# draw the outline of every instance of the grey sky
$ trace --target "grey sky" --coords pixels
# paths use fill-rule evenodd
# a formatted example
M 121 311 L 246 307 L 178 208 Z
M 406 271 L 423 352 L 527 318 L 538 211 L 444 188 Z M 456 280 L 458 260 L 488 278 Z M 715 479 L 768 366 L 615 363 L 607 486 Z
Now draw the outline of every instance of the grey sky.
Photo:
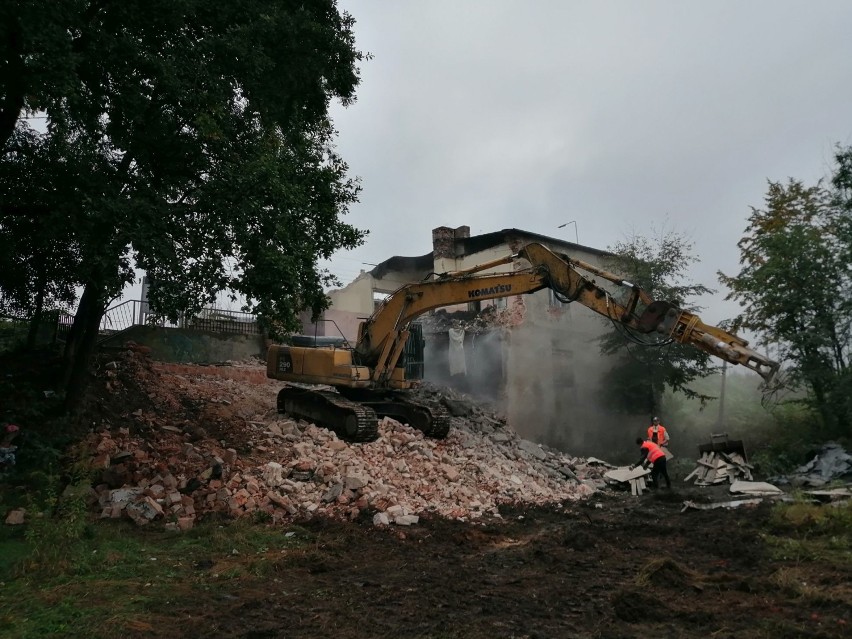
M 790 176 L 813 182 L 828 173 L 835 144 L 852 145 L 852 1 L 788 2 L 597 1 L 537 0 L 525 3 L 500 0 L 406 2 L 341 0 L 340 6 L 355 16 L 357 45 L 375 56 L 364 67 L 356 105 L 334 109 L 340 152 L 364 183 L 361 199 L 346 220 L 371 232 L 364 247 L 335 256 L 329 268 L 347 282 L 368 262 L 374 263 L 393 255 L 420 255 L 430 251 L 432 227 L 469 225 L 473 234 L 513 227 L 574 240 L 574 225 L 558 230 L 557 225 L 576 219 L 580 243 L 604 249 L 635 231 L 643 236 L 664 225 L 690 237 L 701 260 L 692 273 L 692 279 L 718 289 L 715 271 L 737 272 L 737 242 L 745 229 L 750 205 L 761 205 L 767 179 L 782 180 Z M 717 297 L 705 299 L 702 319 L 715 323 L 736 313 L 736 306 Z

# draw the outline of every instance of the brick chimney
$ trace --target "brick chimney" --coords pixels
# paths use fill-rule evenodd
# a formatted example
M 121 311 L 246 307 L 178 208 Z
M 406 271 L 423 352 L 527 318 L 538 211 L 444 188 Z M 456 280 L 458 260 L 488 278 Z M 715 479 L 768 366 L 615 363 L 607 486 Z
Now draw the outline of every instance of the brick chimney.
M 455 256 L 454 242 L 455 234 L 455 229 L 443 226 L 432 229 L 433 253 L 434 260 L 445 259 L 453 259 Z
M 455 252 L 454 239 L 470 238 L 470 226 L 461 226 L 454 229 L 444 226 L 435 228 L 432 232 L 433 246 L 433 253 L 434 259 L 455 259 Z

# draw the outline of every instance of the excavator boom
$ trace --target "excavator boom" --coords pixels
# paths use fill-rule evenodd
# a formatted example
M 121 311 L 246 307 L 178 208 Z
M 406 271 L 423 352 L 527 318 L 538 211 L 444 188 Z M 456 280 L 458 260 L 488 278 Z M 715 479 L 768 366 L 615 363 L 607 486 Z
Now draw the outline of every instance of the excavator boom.
M 530 244 L 519 253 L 533 265 L 546 270 L 549 274 L 548 285 L 570 301 L 578 301 L 585 306 L 619 324 L 642 333 L 656 333 L 679 343 L 689 344 L 730 363 L 742 365 L 756 372 L 767 382 L 771 381 L 780 365 L 748 347 L 748 342 L 737 336 L 717 327 L 704 324 L 698 316 L 667 301 L 655 301 L 644 291 L 634 284 L 616 275 L 581 261 L 572 259 L 566 255 L 554 253 L 540 244 Z M 588 271 L 631 291 L 626 305 L 619 304 L 606 289 L 583 276 L 577 269 Z M 639 302 L 645 307 L 642 313 L 636 315 Z
M 443 407 L 415 401 L 403 392 L 413 385 L 398 364 L 409 335 L 408 327 L 411 321 L 429 310 L 463 303 L 528 294 L 550 287 L 565 302 L 577 302 L 628 330 L 643 334 L 657 333 L 661 338 L 691 345 L 728 362 L 745 366 L 769 381 L 778 369 L 778 364 L 749 348 L 746 341 L 717 327 L 706 325 L 694 314 L 666 301 L 655 301 L 639 287 L 615 274 L 555 252 L 540 244 L 533 243 L 524 247 L 519 253 L 465 270 L 439 275 L 434 279 L 403 286 L 392 295 L 361 325 L 356 348 L 271 346 L 267 358 L 267 376 L 285 381 L 336 386 L 340 394 L 284 388 L 279 395 L 279 409 L 338 430 L 344 437 L 358 441 L 375 438 L 375 417 L 387 415 L 414 425 L 431 436 L 444 436 L 450 425 Z M 584 275 L 580 271 L 598 276 L 629 292 L 625 303 L 619 303 L 610 291 Z M 511 272 L 483 274 L 485 270 L 510 263 L 519 268 Z

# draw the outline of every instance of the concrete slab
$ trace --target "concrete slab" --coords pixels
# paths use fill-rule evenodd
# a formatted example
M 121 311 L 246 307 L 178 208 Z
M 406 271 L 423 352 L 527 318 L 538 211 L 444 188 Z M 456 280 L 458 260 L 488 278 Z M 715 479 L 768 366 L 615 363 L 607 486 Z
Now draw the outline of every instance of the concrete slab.
M 604 475 L 605 479 L 610 479 L 614 481 L 623 482 L 650 475 L 650 470 L 643 469 L 641 466 L 631 470 L 627 467 L 618 468 L 616 469 L 607 471 Z
M 729 489 L 731 493 L 740 493 L 754 495 L 770 495 L 781 494 L 784 492 L 779 488 L 766 482 L 761 482 L 739 481 L 733 481 Z

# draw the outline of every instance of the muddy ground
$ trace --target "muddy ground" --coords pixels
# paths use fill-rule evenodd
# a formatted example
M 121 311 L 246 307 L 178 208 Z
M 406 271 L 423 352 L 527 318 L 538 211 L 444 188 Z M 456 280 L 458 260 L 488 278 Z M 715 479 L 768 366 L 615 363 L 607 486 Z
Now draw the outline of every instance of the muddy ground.
M 506 510 L 504 522 L 479 525 L 428 519 L 405 531 L 378 530 L 369 525 L 314 522 L 308 527 L 322 542 L 305 554 L 278 560 L 273 578 L 226 590 L 188 610 L 176 611 L 175 626 L 160 636 L 267 638 L 457 637 L 462 638 L 515 637 L 723 637 L 846 637 L 850 618 L 852 572 L 848 564 L 770 558 L 764 539 L 769 507 L 748 511 L 680 512 L 682 495 L 676 492 L 637 498 L 622 494 L 604 494 L 564 509 Z M 193 631 L 187 632 L 185 622 L 191 616 Z
M 315 518 L 299 524 L 312 541 L 293 553 L 270 547 L 264 559 L 271 564 L 261 578 L 250 574 L 225 581 L 214 591 L 198 589 L 198 580 L 175 581 L 173 601 L 162 602 L 149 621 L 121 631 L 123 637 L 310 638 L 352 639 L 374 637 L 414 638 L 571 637 L 585 638 L 708 637 L 728 638 L 847 637 L 852 619 L 852 566 L 848 554 L 805 552 L 808 532 L 780 528 L 770 503 L 750 509 L 681 512 L 684 500 L 706 501 L 726 497 L 724 488 L 703 489 L 677 482 L 674 489 L 637 497 L 607 488 L 586 500 L 535 508 L 509 504 L 501 507 L 502 518 L 468 523 L 424 515 L 414 527 L 374 527 L 369 510 L 352 522 Z M 157 384 L 162 375 L 147 365 L 127 370 L 145 383 L 134 384 L 99 367 L 88 412 L 94 428 L 132 426 L 138 433 L 162 423 L 203 423 L 208 433 L 239 446 L 239 423 L 247 423 L 236 404 L 211 401 L 227 390 L 219 380 L 204 391 L 202 382 Z M 230 559 L 214 557 L 194 565 L 199 577 L 228 572 Z M 133 421 L 139 406 L 156 409 L 156 423 Z M 275 396 L 260 390 L 257 403 Z

